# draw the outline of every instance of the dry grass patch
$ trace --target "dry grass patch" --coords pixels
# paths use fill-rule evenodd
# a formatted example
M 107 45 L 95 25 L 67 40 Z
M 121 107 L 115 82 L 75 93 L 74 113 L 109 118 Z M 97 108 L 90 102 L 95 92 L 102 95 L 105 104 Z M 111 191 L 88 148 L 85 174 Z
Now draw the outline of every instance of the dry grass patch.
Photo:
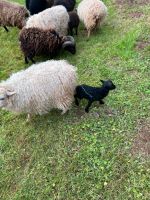
M 135 50 L 140 51 L 140 50 L 144 50 L 144 49 L 149 47 L 150 45 L 150 41 L 148 40 L 149 41 L 140 40 L 138 41 L 137 42 L 135 46 Z
M 149 157 L 150 155 L 150 119 L 148 120 L 140 120 L 138 124 L 137 132 L 138 132 L 134 140 L 133 146 L 132 149 L 132 154 L 135 155 L 139 154 L 144 156 Z
M 143 5 L 141 6 L 146 5 L 148 5 L 150 2 L 150 0 L 116 0 L 117 4 L 122 6 L 123 5 L 131 5 L 129 6 L 134 5 Z

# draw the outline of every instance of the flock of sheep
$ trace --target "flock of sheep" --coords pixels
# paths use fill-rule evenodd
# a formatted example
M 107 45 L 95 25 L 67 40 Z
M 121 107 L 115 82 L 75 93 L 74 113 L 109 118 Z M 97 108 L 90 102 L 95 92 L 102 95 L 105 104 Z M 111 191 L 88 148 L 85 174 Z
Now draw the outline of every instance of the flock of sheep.
M 102 24 L 107 14 L 107 8 L 103 2 L 99 0 L 83 0 L 78 4 L 77 10 L 73 10 L 77 1 L 73 0 L 26 0 L 26 8 L 16 3 L 0 0 L 0 25 L 4 27 L 7 32 L 9 31 L 7 27 L 10 26 L 15 26 L 21 29 L 19 35 L 20 47 L 24 55 L 25 61 L 27 63 L 31 61 L 35 63 L 34 57 L 38 55 L 47 55 L 52 58 L 62 49 L 74 54 L 76 53 L 76 46 L 74 38 L 67 33 L 73 35 L 74 28 L 77 35 L 79 22 L 82 21 L 87 31 L 88 37 L 90 36 L 91 32 Z M 94 101 L 98 101 L 102 104 L 105 103 L 101 100 L 107 96 L 110 90 L 115 89 L 115 85 L 110 80 L 104 81 L 102 79 L 102 87 L 93 87 L 85 85 L 81 85 L 77 86 L 77 79 L 76 68 L 64 60 L 49 60 L 47 61 L 36 64 L 32 64 L 29 68 L 26 69 L 11 75 L 7 80 L 0 83 L 0 108 L 1 108 L 18 113 L 27 113 L 29 118 L 33 114 L 43 114 L 49 112 L 51 109 L 56 108 L 62 110 L 63 115 L 69 109 L 75 98 L 76 105 L 79 105 L 79 100 L 84 98 L 88 100 L 88 104 L 84 110 L 89 113 L 89 108 Z

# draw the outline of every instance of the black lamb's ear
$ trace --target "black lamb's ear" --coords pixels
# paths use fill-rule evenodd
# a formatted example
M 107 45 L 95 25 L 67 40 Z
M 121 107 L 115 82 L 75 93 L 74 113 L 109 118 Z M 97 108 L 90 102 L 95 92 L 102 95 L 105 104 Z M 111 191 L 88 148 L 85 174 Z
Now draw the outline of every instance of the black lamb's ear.
M 104 83 L 104 80 L 99 80 L 103 83 Z

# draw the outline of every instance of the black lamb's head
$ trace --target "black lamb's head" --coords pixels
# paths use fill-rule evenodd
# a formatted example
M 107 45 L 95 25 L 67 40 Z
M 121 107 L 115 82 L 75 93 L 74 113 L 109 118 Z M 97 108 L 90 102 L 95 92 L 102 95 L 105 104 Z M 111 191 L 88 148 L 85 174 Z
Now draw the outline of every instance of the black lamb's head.
M 62 45 L 62 48 L 66 50 L 67 51 L 68 51 L 73 54 L 77 53 L 76 52 L 76 46 L 74 38 L 71 36 L 65 36 L 64 39 L 64 41 Z
M 99 80 L 101 81 L 103 85 L 102 86 L 110 90 L 114 90 L 116 87 L 112 81 L 110 80 Z

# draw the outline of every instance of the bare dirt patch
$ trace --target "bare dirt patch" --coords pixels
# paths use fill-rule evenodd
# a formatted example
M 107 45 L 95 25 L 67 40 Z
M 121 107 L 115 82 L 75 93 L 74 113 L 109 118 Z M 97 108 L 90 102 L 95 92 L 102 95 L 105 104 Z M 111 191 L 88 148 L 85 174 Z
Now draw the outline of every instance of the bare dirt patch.
M 138 50 L 143 50 L 148 47 L 150 46 L 150 41 L 139 40 L 139 42 L 138 40 L 135 46 L 135 50 L 140 51 Z
M 116 0 L 116 3 L 119 5 L 136 5 L 134 6 L 139 5 L 143 5 L 141 6 L 146 5 L 150 3 L 150 0 Z
M 130 13 L 129 16 L 130 17 L 134 19 L 137 19 L 144 16 L 144 14 L 140 12 L 132 12 L 134 13 Z
M 150 119 L 148 120 L 140 120 L 137 127 L 137 135 L 134 140 L 134 142 L 132 148 L 132 154 L 135 155 L 139 154 L 144 156 L 149 157 L 150 155 Z

